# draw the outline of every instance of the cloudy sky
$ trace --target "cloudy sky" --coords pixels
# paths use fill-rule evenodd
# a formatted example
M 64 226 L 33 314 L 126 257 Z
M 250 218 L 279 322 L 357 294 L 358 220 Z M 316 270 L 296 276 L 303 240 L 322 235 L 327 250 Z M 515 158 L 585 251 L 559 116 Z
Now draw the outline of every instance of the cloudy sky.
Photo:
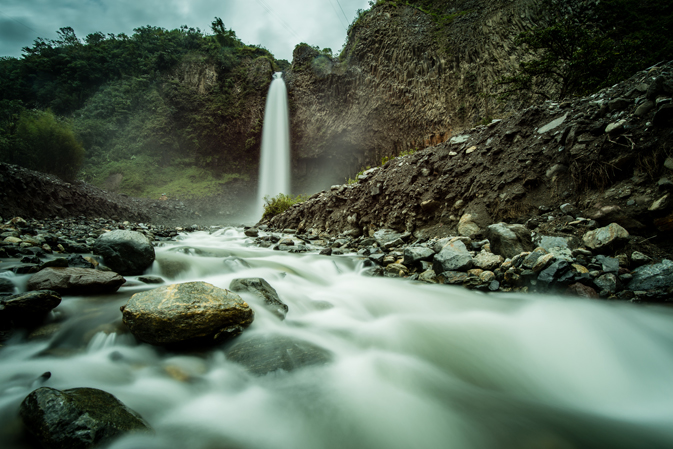
M 78 37 L 83 38 L 93 32 L 132 34 L 134 28 L 149 25 L 171 30 L 184 25 L 200 29 L 210 34 L 210 24 L 216 16 L 222 18 L 227 28 L 233 29 L 244 43 L 262 45 L 271 51 L 277 58 L 291 61 L 293 47 L 301 41 L 324 48 L 332 48 L 335 53 L 340 50 L 345 40 L 347 26 L 354 18 L 358 9 L 369 8 L 367 0 L 0 0 L 0 56 L 21 57 L 21 47 L 30 46 L 37 37 L 55 39 L 57 30 L 68 25 L 74 29 Z

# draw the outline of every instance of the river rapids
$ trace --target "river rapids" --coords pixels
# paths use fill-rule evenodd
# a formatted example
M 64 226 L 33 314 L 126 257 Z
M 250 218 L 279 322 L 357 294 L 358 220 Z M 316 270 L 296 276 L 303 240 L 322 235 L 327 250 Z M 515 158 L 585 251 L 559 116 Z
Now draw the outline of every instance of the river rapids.
M 353 256 L 324 257 L 313 254 L 291 254 L 254 247 L 240 229 L 228 228 L 211 232 L 190 233 L 156 248 L 158 262 L 148 271 L 172 283 L 201 280 L 226 289 L 234 278 L 261 277 L 269 282 L 290 309 L 285 321 L 280 321 L 252 295 L 241 294 L 256 312 L 255 321 L 237 340 L 269 334 L 306 340 L 332 353 L 330 363 L 255 376 L 225 357 L 226 345 L 197 352 L 178 353 L 140 343 L 123 331 L 119 309 L 133 293 L 151 288 L 132 277 L 115 295 L 83 297 L 66 296 L 53 314 L 53 331 L 41 340 L 19 334 L 0 348 L 0 447 L 7 449 L 27 448 L 17 411 L 20 403 L 32 390 L 42 385 L 60 389 L 90 387 L 106 390 L 139 413 L 154 427 L 154 435 L 126 435 L 108 446 L 113 449 L 225 448 L 314 449 L 369 448 L 373 449 L 608 448 L 673 448 L 673 310 L 664 307 L 550 296 L 483 294 L 456 287 L 423 284 L 397 279 L 362 276 L 364 262 Z M 48 380 L 39 380 L 44 372 L 52 373 Z

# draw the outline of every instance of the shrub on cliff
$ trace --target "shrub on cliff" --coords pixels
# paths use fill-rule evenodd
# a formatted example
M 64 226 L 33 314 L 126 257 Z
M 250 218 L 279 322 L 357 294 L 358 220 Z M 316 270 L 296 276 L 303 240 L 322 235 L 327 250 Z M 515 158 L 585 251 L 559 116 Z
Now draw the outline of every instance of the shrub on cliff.
M 3 161 L 23 166 L 30 169 L 53 174 L 67 181 L 73 181 L 81 166 L 84 156 L 84 148 L 67 122 L 57 119 L 51 111 L 24 111 L 20 116 L 17 123 L 12 146 L 3 148 L 0 157 Z
M 291 195 L 286 195 L 281 193 L 275 197 L 265 197 L 264 212 L 261 220 L 269 219 L 285 211 L 295 204 L 306 201 L 307 197 L 306 195 L 297 195 L 295 198 Z

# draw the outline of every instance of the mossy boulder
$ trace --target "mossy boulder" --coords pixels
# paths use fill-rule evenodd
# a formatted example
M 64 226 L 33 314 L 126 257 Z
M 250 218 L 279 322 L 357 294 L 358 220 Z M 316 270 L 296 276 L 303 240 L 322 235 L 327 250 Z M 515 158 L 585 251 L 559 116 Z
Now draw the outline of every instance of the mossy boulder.
M 254 313 L 250 306 L 235 293 L 204 282 L 187 282 L 187 283 L 167 285 L 151 290 L 134 294 L 122 308 L 123 320 L 134 336 L 140 340 L 154 345 L 190 347 L 218 343 L 236 337 L 254 321 Z

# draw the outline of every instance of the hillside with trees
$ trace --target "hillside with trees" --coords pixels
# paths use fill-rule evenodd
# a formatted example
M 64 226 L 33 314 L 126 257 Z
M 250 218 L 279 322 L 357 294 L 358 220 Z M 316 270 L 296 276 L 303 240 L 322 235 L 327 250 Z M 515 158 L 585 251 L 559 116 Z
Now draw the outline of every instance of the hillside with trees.
M 272 72 L 283 68 L 288 62 L 276 60 L 265 48 L 246 45 L 216 17 L 210 35 L 186 26 L 171 31 L 150 26 L 134 29 L 134 35 L 93 33 L 80 40 L 72 28 L 60 28 L 57 40 L 37 39 L 32 47 L 24 48 L 22 58 L 0 58 L 0 160 L 51 173 L 70 181 L 78 177 L 99 186 L 138 196 L 153 196 L 164 190 L 184 196 L 214 193 L 228 180 L 253 174 L 259 153 L 264 100 Z

